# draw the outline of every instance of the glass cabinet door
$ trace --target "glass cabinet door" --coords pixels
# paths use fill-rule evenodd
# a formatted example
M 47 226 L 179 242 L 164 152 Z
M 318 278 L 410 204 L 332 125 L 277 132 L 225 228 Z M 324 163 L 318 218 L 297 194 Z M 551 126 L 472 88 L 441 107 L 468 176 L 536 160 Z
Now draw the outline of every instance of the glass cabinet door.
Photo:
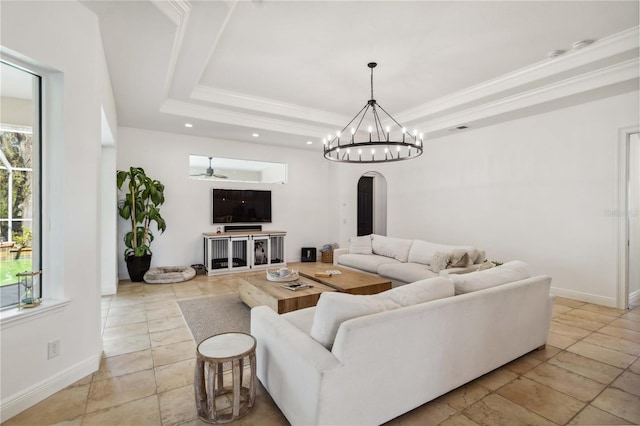
M 268 265 L 269 263 L 269 236 L 253 236 L 253 266 Z

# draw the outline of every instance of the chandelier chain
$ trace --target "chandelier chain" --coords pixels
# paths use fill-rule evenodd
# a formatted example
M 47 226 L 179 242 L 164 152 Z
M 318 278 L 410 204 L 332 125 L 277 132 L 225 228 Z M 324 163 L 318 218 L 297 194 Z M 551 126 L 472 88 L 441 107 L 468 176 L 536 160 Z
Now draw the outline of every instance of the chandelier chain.
M 371 67 L 370 83 L 371 91 L 371 95 L 370 99 L 372 100 L 376 99 L 374 98 L 373 87 L 373 71 L 374 67 Z

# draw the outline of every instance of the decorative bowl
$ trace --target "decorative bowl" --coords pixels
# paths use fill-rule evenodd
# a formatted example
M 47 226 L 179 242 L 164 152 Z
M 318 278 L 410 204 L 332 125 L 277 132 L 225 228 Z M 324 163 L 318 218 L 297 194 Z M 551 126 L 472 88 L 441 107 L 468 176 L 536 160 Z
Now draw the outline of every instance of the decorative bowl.
M 293 281 L 299 279 L 299 275 L 297 270 L 293 269 L 283 268 L 278 269 L 266 269 L 266 276 L 269 281 L 280 282 L 286 282 Z

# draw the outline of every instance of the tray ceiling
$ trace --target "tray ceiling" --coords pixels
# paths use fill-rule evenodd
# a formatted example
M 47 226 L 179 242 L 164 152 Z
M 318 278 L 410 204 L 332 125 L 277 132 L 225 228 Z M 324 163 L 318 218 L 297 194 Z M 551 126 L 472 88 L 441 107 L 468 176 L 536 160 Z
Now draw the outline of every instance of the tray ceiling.
M 618 80 L 591 86 L 588 91 L 600 97 L 637 88 L 637 49 L 638 1 L 584 1 L 528 2 L 370 1 L 336 2 L 302 1 L 142 1 L 112 2 L 88 1 L 83 3 L 98 15 L 118 113 L 119 125 L 232 140 L 318 150 L 321 137 L 344 126 L 370 97 L 368 61 L 378 62 L 374 77 L 374 96 L 387 111 L 408 125 L 425 127 L 432 137 L 452 126 L 471 123 L 474 116 L 460 113 L 557 84 L 609 67 L 627 64 Z M 500 120 L 495 112 L 491 117 L 476 115 L 475 125 L 485 125 Z M 587 39 L 597 41 L 581 49 L 571 49 L 575 42 Z M 568 53 L 549 60 L 547 53 L 560 48 Z M 536 113 L 535 102 L 529 103 L 525 113 Z M 626 31 L 627 36 L 611 36 Z M 185 129 L 185 121 L 195 125 Z

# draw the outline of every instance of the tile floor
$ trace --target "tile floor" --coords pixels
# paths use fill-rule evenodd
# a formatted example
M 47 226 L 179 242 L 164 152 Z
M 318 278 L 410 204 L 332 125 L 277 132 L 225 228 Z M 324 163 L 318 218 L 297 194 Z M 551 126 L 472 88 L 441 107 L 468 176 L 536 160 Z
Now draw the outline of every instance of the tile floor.
M 391 421 L 389 425 L 489 425 L 640 424 L 640 306 L 624 311 L 557 297 L 551 329 L 546 349 L 528 354 L 472 382 Z M 194 280 L 181 284 L 151 285 L 122 282 L 116 295 L 102 298 L 104 355 L 99 371 L 83 379 L 9 420 L 5 425 L 206 425 L 197 418 L 193 392 L 193 379 L 195 344 L 176 304 L 176 300 L 237 291 L 237 274 L 215 277 L 197 276 Z M 235 423 L 243 425 L 287 425 L 287 421 L 261 386 L 254 407 L 249 414 Z

